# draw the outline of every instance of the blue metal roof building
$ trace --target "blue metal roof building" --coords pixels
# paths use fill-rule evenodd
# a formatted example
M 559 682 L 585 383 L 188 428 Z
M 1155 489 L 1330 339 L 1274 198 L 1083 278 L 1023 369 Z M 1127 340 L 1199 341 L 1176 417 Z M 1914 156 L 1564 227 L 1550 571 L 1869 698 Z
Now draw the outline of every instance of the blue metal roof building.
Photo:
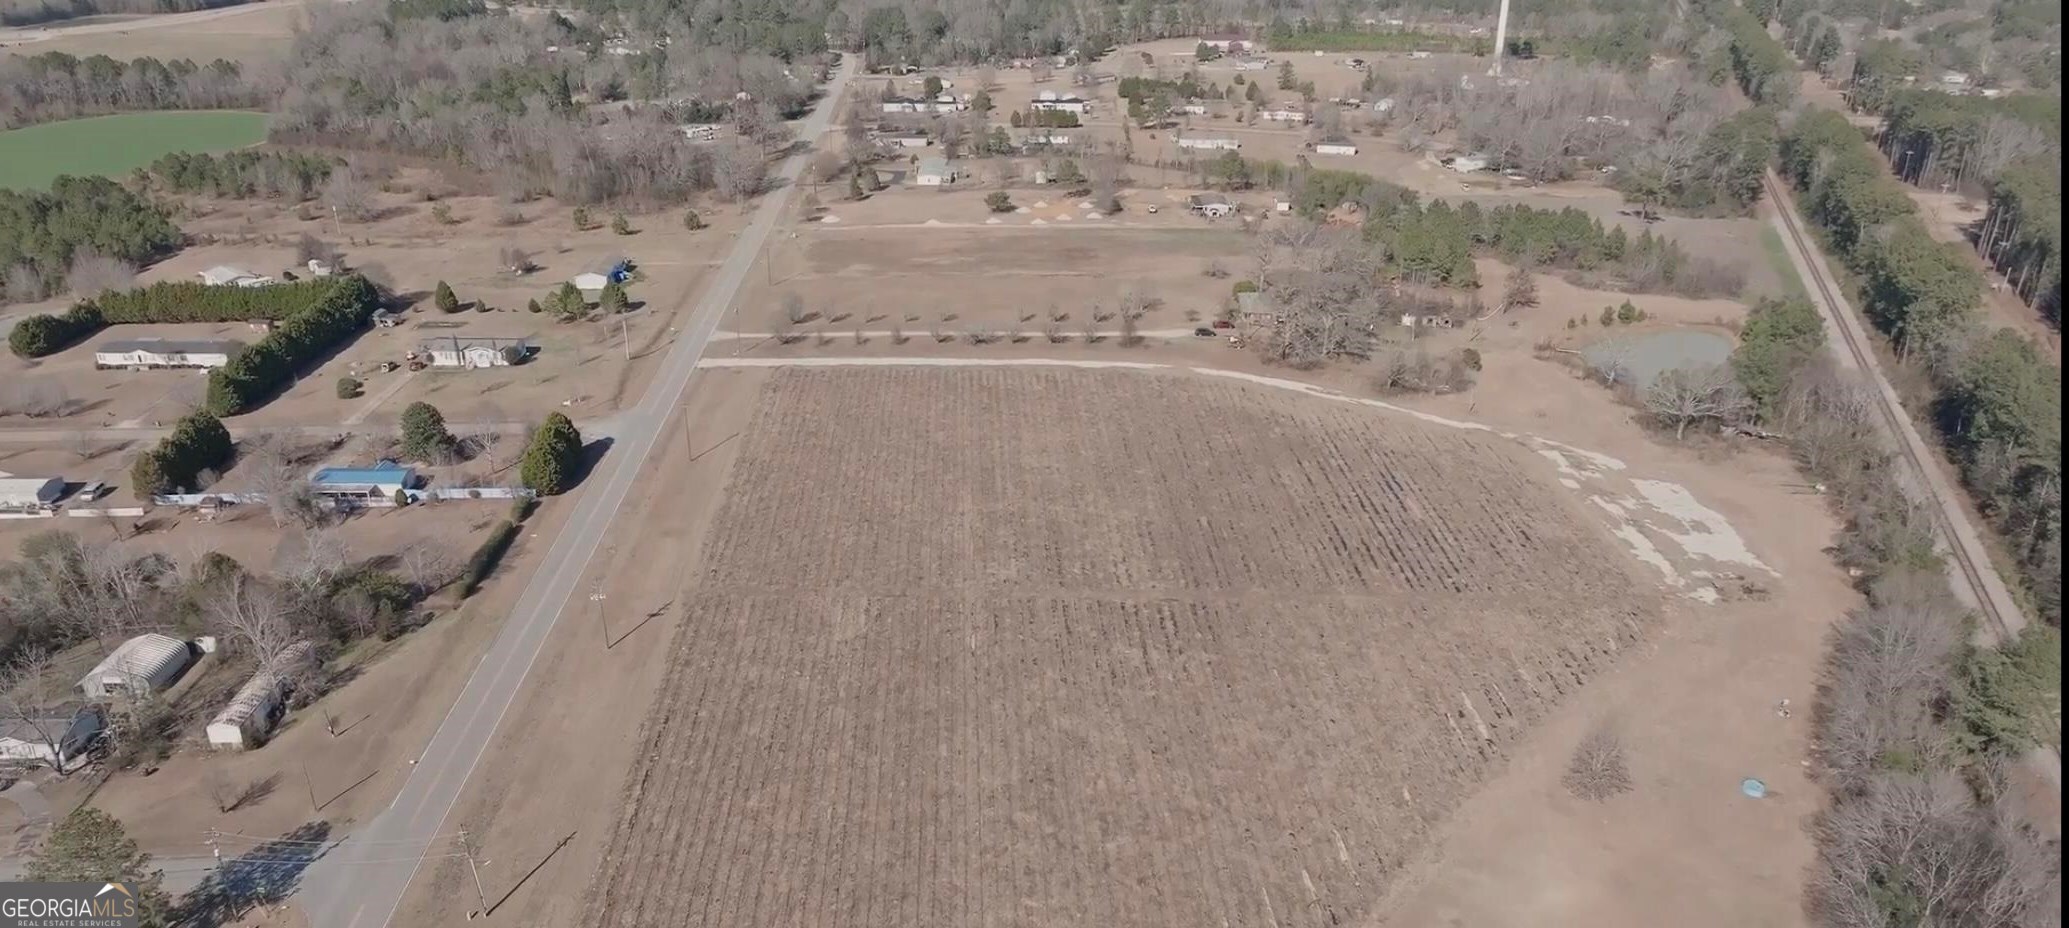
M 310 480 L 317 495 L 333 499 L 363 499 L 392 497 L 396 490 L 407 490 L 415 487 L 417 479 L 414 469 L 388 460 L 384 460 L 368 468 L 328 467 L 317 470 Z

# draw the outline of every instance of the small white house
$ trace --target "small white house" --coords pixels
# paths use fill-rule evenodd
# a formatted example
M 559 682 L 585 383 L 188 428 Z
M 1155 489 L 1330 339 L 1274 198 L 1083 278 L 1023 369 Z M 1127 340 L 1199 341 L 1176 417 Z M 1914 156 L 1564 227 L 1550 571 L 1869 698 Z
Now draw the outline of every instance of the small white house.
M 1483 156 L 1471 155 L 1463 155 L 1448 159 L 1444 162 L 1445 166 L 1459 173 L 1471 173 L 1486 170 L 1489 164 L 1488 159 Z
M 1030 146 L 1066 146 L 1072 143 L 1072 137 L 1067 134 L 1050 132 L 1046 133 L 1037 131 L 1030 133 L 1023 137 L 1023 144 Z
M 65 482 L 61 477 L 40 478 L 7 476 L 0 478 L 0 509 L 12 510 L 45 509 L 52 507 L 63 494 Z
M 311 488 L 320 497 L 335 501 L 391 499 L 397 491 L 414 489 L 417 483 L 414 469 L 390 460 L 381 460 L 371 467 L 327 467 L 317 470 L 311 477 Z
M 717 124 L 709 123 L 690 124 L 679 127 L 681 132 L 687 140 L 694 142 L 716 142 L 719 134 L 719 128 Z
M 78 687 L 88 700 L 101 701 L 124 695 L 142 697 L 161 691 L 175 681 L 193 660 L 187 642 L 163 634 L 149 633 L 126 640 L 78 681 Z
M 528 338 L 449 336 L 428 340 L 418 350 L 433 367 L 476 369 L 510 366 L 520 362 L 531 353 L 531 344 Z
M 243 347 L 242 343 L 229 340 L 183 340 L 156 338 L 113 340 L 103 343 L 95 349 L 95 366 L 100 369 L 125 368 L 133 370 L 156 369 L 211 369 L 226 366 L 232 354 Z
M 1273 108 L 1259 111 L 1258 117 L 1267 121 L 1303 124 L 1309 119 L 1308 115 L 1304 110 L 1286 105 L 1281 105 Z
M 23 766 L 46 766 L 61 773 L 65 772 L 71 762 L 90 750 L 105 730 L 106 716 L 96 707 L 80 707 L 68 715 L 61 711 L 40 713 L 34 718 L 16 718 L 0 722 L 0 762 Z
M 1210 219 L 1228 216 L 1235 212 L 1235 206 L 1222 194 L 1211 192 L 1191 195 L 1188 199 L 1189 210 L 1193 213 Z
M 1036 100 L 1032 101 L 1030 105 L 1034 111 L 1067 112 L 1079 115 L 1091 113 L 1092 102 L 1075 96 L 1062 96 L 1053 91 L 1042 91 Z
M 1240 140 L 1230 137 L 1181 137 L 1175 140 L 1179 148 L 1202 150 L 1228 150 L 1232 151 L 1240 149 Z
M 307 666 L 313 651 L 309 642 L 303 641 L 290 646 L 278 656 L 276 668 L 263 668 L 254 673 L 205 728 L 211 748 L 245 750 L 252 747 L 277 725 L 284 712 L 285 700 L 289 693 L 291 672 L 279 672 Z
M 959 175 L 955 164 L 944 158 L 930 157 L 921 160 L 915 176 L 915 183 L 920 186 L 944 186 L 954 183 Z
M 1194 102 L 1188 102 L 1177 105 L 1173 108 L 1175 112 L 1187 115 L 1203 116 L 1207 114 L 1208 108 L 1204 103 Z
M 215 266 L 198 272 L 198 276 L 204 284 L 215 286 L 231 286 L 250 287 L 268 285 L 278 282 L 274 278 L 231 266 Z
M 1358 146 L 1347 142 L 1322 142 L 1315 145 L 1315 152 L 1322 155 L 1332 155 L 1350 156 L 1358 154 Z

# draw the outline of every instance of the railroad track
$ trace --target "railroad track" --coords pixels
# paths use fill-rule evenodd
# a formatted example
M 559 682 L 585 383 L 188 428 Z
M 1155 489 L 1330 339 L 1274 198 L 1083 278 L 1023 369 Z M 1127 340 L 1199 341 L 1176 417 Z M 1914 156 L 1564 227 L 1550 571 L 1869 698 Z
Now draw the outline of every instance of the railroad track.
M 1921 490 L 1930 498 L 1935 524 L 1945 541 L 1949 557 L 1971 594 L 1977 609 L 1985 616 L 1995 642 L 2009 642 L 2025 625 L 2025 620 L 2000 583 L 1989 583 L 1987 555 L 1973 550 L 1966 534 L 1957 527 L 1957 520 L 1966 521 L 1955 500 L 1948 499 L 1935 484 L 1932 461 L 1886 381 L 1866 336 L 1856 326 L 1852 311 L 1817 260 L 1814 244 L 1802 227 L 1787 191 L 1770 169 L 1762 180 L 1786 231 L 1800 255 L 1827 319 L 1859 369 L 1874 380 L 1876 405 L 1888 431 Z

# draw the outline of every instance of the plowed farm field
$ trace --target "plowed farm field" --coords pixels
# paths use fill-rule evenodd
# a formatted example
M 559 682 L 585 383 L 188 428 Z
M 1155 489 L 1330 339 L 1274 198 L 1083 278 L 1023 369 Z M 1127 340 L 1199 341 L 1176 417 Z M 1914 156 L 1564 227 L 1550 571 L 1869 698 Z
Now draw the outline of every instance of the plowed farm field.
M 762 391 L 701 564 L 585 914 L 591 928 L 674 926 L 1331 926 L 1371 918 L 1383 890 L 1537 718 L 1649 630 L 1660 604 L 1536 458 L 1505 440 L 1251 386 L 1183 376 L 1084 370 L 883 368 L 778 370 Z

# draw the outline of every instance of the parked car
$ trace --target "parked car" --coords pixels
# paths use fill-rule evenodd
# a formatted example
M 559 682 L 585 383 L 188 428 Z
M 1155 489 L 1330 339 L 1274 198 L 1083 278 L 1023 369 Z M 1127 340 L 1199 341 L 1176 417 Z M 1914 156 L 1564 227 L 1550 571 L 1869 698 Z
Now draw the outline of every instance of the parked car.
M 1214 329 L 1207 327 L 1200 327 L 1195 329 L 1193 334 L 1197 337 L 1201 337 L 1212 338 L 1218 336 Z
M 1217 329 L 1234 329 L 1234 322 L 1224 319 L 1217 319 L 1212 322 L 1212 328 Z

